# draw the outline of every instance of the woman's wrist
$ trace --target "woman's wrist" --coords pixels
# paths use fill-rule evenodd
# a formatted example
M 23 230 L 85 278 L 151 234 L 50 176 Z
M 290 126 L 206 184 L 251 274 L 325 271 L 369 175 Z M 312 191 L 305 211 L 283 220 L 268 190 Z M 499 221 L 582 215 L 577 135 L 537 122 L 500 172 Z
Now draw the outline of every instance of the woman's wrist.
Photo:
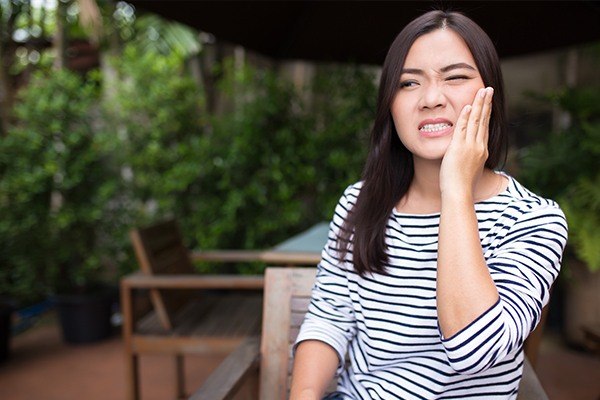
M 470 188 L 464 188 L 456 187 L 446 190 L 442 190 L 441 193 L 442 209 L 446 205 L 458 206 L 461 205 L 467 205 L 471 206 L 474 202 L 473 190 Z

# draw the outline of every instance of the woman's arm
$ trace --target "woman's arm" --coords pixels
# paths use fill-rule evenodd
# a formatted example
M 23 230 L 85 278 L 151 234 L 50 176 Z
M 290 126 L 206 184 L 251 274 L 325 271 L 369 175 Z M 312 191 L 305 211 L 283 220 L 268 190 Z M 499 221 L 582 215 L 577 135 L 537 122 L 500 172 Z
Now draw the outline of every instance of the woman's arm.
M 438 318 L 442 334 L 446 338 L 453 336 L 496 303 L 498 299 L 498 292 L 487 267 L 480 242 L 477 217 L 475 211 L 473 194 L 475 185 L 482 174 L 487 155 L 487 147 L 493 90 L 488 88 L 479 90 L 472 105 L 464 108 L 456 125 L 452 140 L 444 157 L 440 174 L 440 185 L 442 201 L 439 232 L 437 286 L 437 300 Z
M 450 364 L 457 372 L 471 374 L 487 369 L 518 349 L 539 320 L 542 307 L 549 301 L 549 288 L 557 277 L 567 237 L 567 227 L 564 215 L 556 203 L 523 192 L 525 198 L 506 208 L 503 239 L 484 255 L 480 240 L 473 198 L 474 186 L 484 172 L 483 167 L 487 154 L 488 127 L 492 92 L 479 91 L 470 111 L 467 106 L 459 118 L 451 143 L 443 159 L 440 174 L 440 187 L 442 195 L 438 250 L 437 299 L 438 317 L 442 340 Z
M 339 232 L 347 215 L 347 210 L 351 209 L 358 190 L 354 185 L 347 188 L 336 207 L 328 235 L 328 240 L 322 252 L 322 258 L 317 269 L 316 281 L 311 293 L 311 302 L 299 332 L 294 349 L 294 364 L 292 378 L 291 398 L 295 400 L 300 399 L 320 399 L 336 373 L 341 373 L 348 344 L 355 335 L 357 329 L 353 305 L 351 299 L 346 261 L 340 256 Z
M 335 373 L 339 362 L 337 353 L 333 348 L 323 342 L 316 340 L 307 340 L 300 343 L 296 350 L 294 361 L 290 396 L 290 400 L 320 400 L 323 396 Z

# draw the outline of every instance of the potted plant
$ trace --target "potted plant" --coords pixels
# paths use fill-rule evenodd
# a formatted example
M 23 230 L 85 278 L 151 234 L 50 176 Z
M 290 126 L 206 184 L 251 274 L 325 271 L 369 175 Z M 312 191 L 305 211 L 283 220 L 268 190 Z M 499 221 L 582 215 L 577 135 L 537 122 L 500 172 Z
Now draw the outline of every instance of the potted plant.
M 569 240 L 565 254 L 563 265 L 566 288 L 563 318 L 563 329 L 567 342 L 579 346 L 584 344 L 584 327 L 600 326 L 600 162 L 600 86 L 565 90 L 545 98 L 570 114 L 570 126 L 523 150 L 521 177 L 533 190 L 558 201 L 567 218 L 569 229 Z
M 1 298 L 0 296 L 0 364 L 7 360 L 9 356 L 10 352 L 11 326 L 12 313 L 14 308 L 13 302 L 9 299 Z
M 12 226 L 5 229 L 7 235 L 13 234 L 12 262 L 21 269 L 19 279 L 35 279 L 34 289 L 53 294 L 63 326 L 64 339 L 68 342 L 84 342 L 97 340 L 107 336 L 111 331 L 110 320 L 113 297 L 101 283 L 111 277 L 106 269 L 115 221 L 113 210 L 119 207 L 115 200 L 119 184 L 117 172 L 111 166 L 107 150 L 107 137 L 97 119 L 98 84 L 67 71 L 52 71 L 51 73 L 37 72 L 21 93 L 15 108 L 16 122 L 3 143 L 2 174 L 7 183 L 2 194 L 2 206 L 11 217 Z M 85 317 L 85 321 L 71 320 L 70 313 Z M 101 323 L 90 320 L 92 314 L 101 317 Z M 81 311 L 81 307 L 89 307 L 89 311 Z

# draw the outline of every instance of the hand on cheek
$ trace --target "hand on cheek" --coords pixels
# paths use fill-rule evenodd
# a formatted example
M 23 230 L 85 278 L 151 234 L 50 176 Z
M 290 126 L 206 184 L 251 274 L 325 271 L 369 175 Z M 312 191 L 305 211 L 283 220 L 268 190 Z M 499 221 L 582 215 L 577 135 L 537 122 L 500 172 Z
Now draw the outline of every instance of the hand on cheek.
M 489 124 L 491 113 L 491 105 L 493 93 L 493 89 L 489 87 L 478 90 L 471 105 L 467 105 L 462 109 L 455 126 L 451 142 L 443 158 L 440 173 L 440 187 L 443 196 L 450 191 L 464 195 L 472 195 L 473 187 L 482 171 L 488 155 Z

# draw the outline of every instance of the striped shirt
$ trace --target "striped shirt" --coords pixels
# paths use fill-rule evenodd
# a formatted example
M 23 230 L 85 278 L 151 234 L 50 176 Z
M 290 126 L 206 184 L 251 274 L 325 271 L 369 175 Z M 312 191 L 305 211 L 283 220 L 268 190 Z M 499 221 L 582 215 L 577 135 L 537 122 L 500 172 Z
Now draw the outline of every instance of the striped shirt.
M 533 194 L 510 176 L 507 190 L 491 198 L 475 204 L 481 243 L 489 271 L 499 291 L 499 300 L 470 324 L 451 337 L 444 338 L 439 329 L 436 307 L 436 276 L 438 233 L 440 214 L 412 215 L 391 211 L 386 230 L 386 243 L 388 250 L 387 275 L 371 274 L 361 277 L 353 270 L 351 250 L 343 261 L 339 255 L 338 235 L 345 218 L 355 203 L 361 187 L 359 182 L 347 188 L 337 206 L 330 227 L 328 241 L 323 250 L 309 308 L 295 344 L 310 339 L 326 342 L 336 351 L 340 360 L 348 356 L 349 363 L 340 363 L 338 370 L 338 391 L 344 394 L 344 399 L 516 399 L 523 366 L 522 342 L 539 322 L 542 307 L 549 301 L 549 288 L 558 276 L 562 254 L 567 240 L 567 225 L 564 215 L 556 203 Z

